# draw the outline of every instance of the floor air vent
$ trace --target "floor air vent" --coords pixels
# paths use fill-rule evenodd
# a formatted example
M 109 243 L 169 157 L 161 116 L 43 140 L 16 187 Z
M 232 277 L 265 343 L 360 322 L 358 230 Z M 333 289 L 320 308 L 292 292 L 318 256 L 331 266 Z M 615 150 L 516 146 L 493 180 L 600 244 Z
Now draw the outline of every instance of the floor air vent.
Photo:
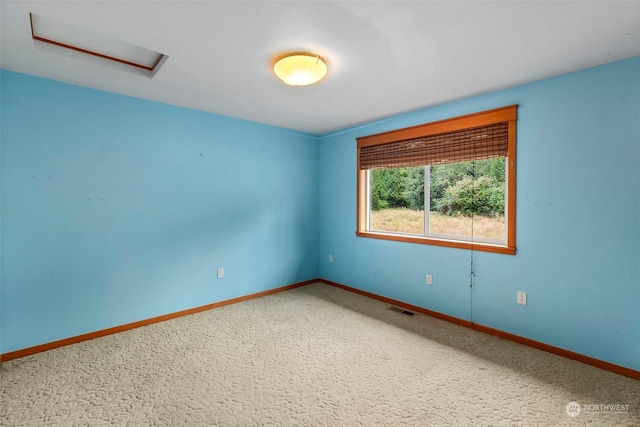
M 390 309 L 388 310 L 411 316 L 412 316 L 416 313 L 394 306 L 392 306 L 388 308 Z

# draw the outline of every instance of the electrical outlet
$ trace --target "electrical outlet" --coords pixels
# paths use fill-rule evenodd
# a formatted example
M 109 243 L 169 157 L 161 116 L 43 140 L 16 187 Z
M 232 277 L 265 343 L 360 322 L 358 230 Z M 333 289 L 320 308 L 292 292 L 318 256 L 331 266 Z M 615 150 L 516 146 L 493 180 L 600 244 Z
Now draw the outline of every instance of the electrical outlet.
M 526 292 L 518 291 L 517 294 L 517 303 L 521 305 L 527 305 L 527 294 Z
M 433 279 L 431 274 L 427 274 L 426 277 L 426 284 L 431 285 L 433 283 Z
M 333 262 L 333 255 L 330 254 L 328 257 L 328 262 L 331 263 Z
M 217 271 L 217 278 L 220 279 L 224 278 L 224 269 L 222 268 L 218 268 Z

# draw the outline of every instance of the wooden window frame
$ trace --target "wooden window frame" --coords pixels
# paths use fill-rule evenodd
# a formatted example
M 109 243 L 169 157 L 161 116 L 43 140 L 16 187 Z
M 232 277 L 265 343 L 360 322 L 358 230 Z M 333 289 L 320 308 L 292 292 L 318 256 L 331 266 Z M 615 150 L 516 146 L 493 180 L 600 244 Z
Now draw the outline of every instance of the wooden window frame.
M 356 235 L 362 237 L 465 249 L 515 255 L 516 251 L 516 135 L 517 110 L 518 105 L 509 106 L 424 124 L 357 138 L 357 191 L 356 206 L 357 210 Z M 508 122 L 507 176 L 506 215 L 507 220 L 506 229 L 506 244 L 492 244 L 479 242 L 444 239 L 415 235 L 396 234 L 387 232 L 370 231 L 366 229 L 368 200 L 367 181 L 367 169 L 360 169 L 360 152 L 363 147 L 379 145 L 449 132 L 458 131 L 492 124 Z

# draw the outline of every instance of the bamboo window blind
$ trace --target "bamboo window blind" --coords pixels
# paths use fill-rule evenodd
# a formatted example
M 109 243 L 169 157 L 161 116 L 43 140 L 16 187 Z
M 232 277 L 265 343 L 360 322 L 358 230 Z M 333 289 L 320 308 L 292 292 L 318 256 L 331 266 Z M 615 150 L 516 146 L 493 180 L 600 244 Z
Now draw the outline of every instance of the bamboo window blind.
M 443 164 L 501 157 L 507 157 L 508 141 L 508 123 L 497 123 L 484 126 L 422 137 L 379 145 L 375 145 L 361 148 L 360 153 L 360 169 L 393 168 Z

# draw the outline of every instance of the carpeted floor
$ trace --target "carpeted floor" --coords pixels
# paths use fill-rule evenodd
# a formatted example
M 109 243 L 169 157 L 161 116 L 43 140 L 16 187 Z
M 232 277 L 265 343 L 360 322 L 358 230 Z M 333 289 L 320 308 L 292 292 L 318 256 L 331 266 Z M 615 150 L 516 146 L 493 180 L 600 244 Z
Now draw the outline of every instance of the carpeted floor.
M 89 426 L 108 425 L 131 426 L 299 426 L 561 425 L 640 426 L 640 382 L 554 355 L 418 314 L 410 316 L 389 309 L 387 304 L 323 284 L 316 284 L 3 363 L 1 368 L 0 419 L 1 426 Z M 572 418 L 565 409 L 571 400 L 579 403 L 580 413 Z

